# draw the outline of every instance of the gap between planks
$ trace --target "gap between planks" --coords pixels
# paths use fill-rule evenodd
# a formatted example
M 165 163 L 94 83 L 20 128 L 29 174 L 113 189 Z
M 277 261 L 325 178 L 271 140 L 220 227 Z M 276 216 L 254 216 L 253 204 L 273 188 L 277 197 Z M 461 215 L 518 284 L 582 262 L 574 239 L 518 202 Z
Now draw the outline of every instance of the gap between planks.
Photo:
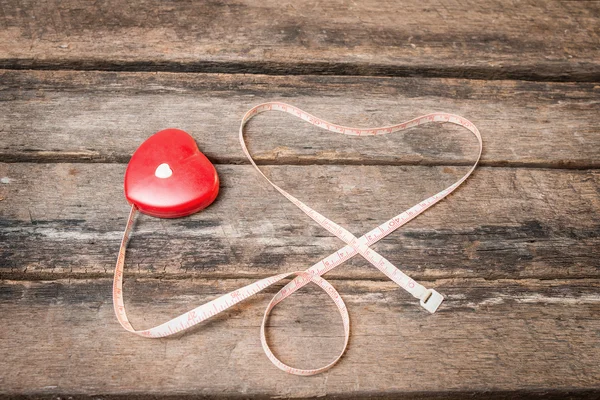
M 62 71 L 81 72 L 162 72 L 185 73 L 236 74 L 242 75 L 307 76 L 379 77 L 450 78 L 477 80 L 508 80 L 542 82 L 600 82 L 600 68 L 595 66 L 577 72 L 563 73 L 560 69 L 544 68 L 534 68 L 529 65 L 524 66 L 512 65 L 501 69 L 483 66 L 451 67 L 433 67 L 428 65 L 414 66 L 402 66 L 366 63 L 338 63 L 318 62 L 296 63 L 258 62 L 194 62 L 190 63 L 180 62 L 125 62 L 89 60 L 66 61 L 59 59 L 38 60 L 32 59 L 5 59 L 0 62 L 0 69 L 14 70 Z
M 405 400 L 455 400 L 474 399 L 497 400 L 512 400 L 516 399 L 527 400 L 541 399 L 546 400 L 566 400 L 589 399 L 595 398 L 598 393 L 598 389 L 582 389 L 574 388 L 565 390 L 552 388 L 538 388 L 534 389 L 508 390 L 485 390 L 441 391 L 437 392 L 429 391 L 394 393 L 381 393 L 380 391 L 358 392 L 339 394 L 326 394 L 327 398 L 334 399 L 386 399 L 399 397 Z M 41 392 L 30 392 L 25 395 L 20 393 L 14 394 L 0 394 L 0 400 L 9 399 L 22 399 L 55 400 L 63 398 L 70 400 L 88 400 L 92 398 L 98 398 L 104 400 L 182 400 L 204 398 L 259 400 L 291 398 L 287 395 L 283 396 L 265 395 L 226 394 L 218 396 L 200 395 L 196 393 L 161 394 L 155 393 L 151 394 L 130 392 L 123 394 L 108 393 L 108 394 L 97 393 L 93 396 L 86 394 L 78 394 L 74 392 L 60 392 L 60 395 Z M 323 396 L 312 396 L 300 398 L 304 399 L 316 399 L 323 398 Z
M 268 274 L 221 274 L 217 275 L 213 273 L 199 274 L 195 273 L 173 274 L 164 273 L 160 274 L 129 272 L 125 270 L 124 280 L 147 281 L 180 281 L 189 280 L 193 281 L 208 280 L 230 281 L 241 280 L 258 280 L 273 276 Z M 113 279 L 112 267 L 110 272 L 102 273 L 63 273 L 53 274 L 52 272 L 32 273 L 26 271 L 14 272 L 0 272 L 0 282 L 32 282 L 69 281 L 83 281 L 93 279 Z M 583 275 L 566 278 L 562 276 L 548 276 L 538 278 L 524 277 L 516 277 L 511 279 L 495 277 L 463 277 L 459 278 L 445 277 L 434 278 L 427 277 L 415 279 L 420 283 L 438 284 L 451 282 L 459 282 L 463 283 L 472 282 L 520 283 L 535 282 L 543 283 L 565 280 L 581 282 L 582 281 L 593 281 L 599 278 L 595 275 Z M 324 278 L 329 281 L 348 282 L 357 282 L 390 283 L 390 279 L 384 276 L 378 277 L 361 276 L 349 277 L 324 274 Z M 282 280 L 287 283 L 291 278 Z
M 98 163 L 107 164 L 127 164 L 131 156 L 121 155 L 100 155 L 95 152 L 73 152 L 23 151 L 18 153 L 13 152 L 7 153 L 0 152 L 0 163 L 8 163 L 65 164 L 69 163 L 86 164 Z M 432 160 L 418 161 L 400 160 L 396 162 L 376 159 L 371 160 L 365 159 L 350 160 L 346 159 L 329 160 L 315 157 L 316 158 L 265 160 L 255 158 L 256 165 L 265 166 L 305 166 L 318 165 L 341 166 L 401 166 L 448 167 L 472 166 L 474 162 L 468 162 L 445 160 L 436 161 Z M 519 168 L 542 169 L 571 170 L 594 170 L 600 168 L 600 159 L 586 162 L 569 161 L 547 162 L 539 161 L 539 162 L 492 161 L 480 160 L 477 166 L 496 168 Z M 208 157 L 211 162 L 216 165 L 250 165 L 248 160 L 235 157 Z

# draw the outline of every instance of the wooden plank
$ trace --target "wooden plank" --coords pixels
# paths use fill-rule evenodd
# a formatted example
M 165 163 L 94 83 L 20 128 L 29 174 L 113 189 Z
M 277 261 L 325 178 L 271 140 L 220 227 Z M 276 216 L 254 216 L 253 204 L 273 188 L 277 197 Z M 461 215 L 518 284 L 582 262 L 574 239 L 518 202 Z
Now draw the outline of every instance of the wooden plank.
M 141 0 L 125 3 L 109 0 L 92 3 L 82 0 L 31 2 L 4 0 L 0 4 L 0 21 L 1 65 L 11 68 L 50 68 L 154 70 L 288 74 L 373 74 L 469 77 L 489 79 L 508 78 L 542 80 L 577 80 L 598 81 L 600 55 L 598 21 L 600 7 L 597 2 L 563 1 L 556 0 L 540 3 L 532 0 L 509 3 L 499 0 L 453 2 L 444 0 L 416 1 L 364 1 L 349 4 L 342 0 L 317 3 L 310 1 L 282 2 L 278 0 L 222 2 L 168 2 Z
M 111 281 L 107 279 L 42 282 L 2 281 L 0 288 L 1 325 L 0 392 L 4 395 L 86 395 L 189 396 L 193 395 L 254 398 L 263 396 L 306 397 L 330 395 L 346 397 L 401 396 L 408 398 L 466 397 L 489 398 L 489 392 L 513 393 L 503 398 L 521 397 L 533 392 L 566 396 L 568 392 L 600 390 L 600 349 L 598 345 L 600 301 L 598 280 L 519 281 L 449 280 L 432 283 L 448 298 L 438 313 L 429 316 L 407 294 L 390 283 L 366 281 L 334 281 L 349 309 L 353 329 L 349 348 L 341 362 L 327 373 L 312 377 L 291 377 L 276 369 L 261 352 L 259 328 L 263 310 L 275 290 L 261 294 L 189 332 L 174 339 L 149 340 L 126 333 L 115 320 L 110 299 Z M 269 336 L 275 352 L 285 361 L 301 367 L 321 365 L 334 357 L 341 347 L 341 323 L 330 300 L 316 289 L 306 288 L 276 308 L 270 322 Z M 246 280 L 126 280 L 126 299 L 133 324 L 146 327 L 245 284 Z
M 471 80 L 355 77 L 285 77 L 201 74 L 3 71 L 0 76 L 3 111 L 0 116 L 5 138 L 0 144 L 0 159 L 4 161 L 65 162 L 126 162 L 140 143 L 156 131 L 173 126 L 187 130 L 196 138 L 202 150 L 214 161 L 220 163 L 247 163 L 236 136 L 241 117 L 250 107 L 264 101 L 283 100 L 337 123 L 365 127 L 395 123 L 430 112 L 442 110 L 460 114 L 472 120 L 481 130 L 485 143 L 483 165 L 492 165 L 582 168 L 600 167 L 600 133 L 597 122 L 599 85 L 591 83 L 550 83 L 507 81 L 488 82 Z M 476 153 L 475 141 L 467 131 L 453 125 L 434 124 L 409 131 L 378 137 L 358 138 L 328 133 L 283 113 L 270 113 L 259 116 L 248 125 L 247 134 L 251 150 L 260 163 L 381 164 L 467 165 L 472 163 Z
M 495 168 L 484 167 L 479 169 L 456 193 L 373 247 L 417 279 L 429 279 L 455 277 L 518 278 L 596 277 L 600 266 L 599 171 Z M 269 186 L 249 165 L 218 165 L 222 191 L 217 201 L 205 211 L 183 219 L 165 220 L 142 216 L 134 232 L 126 275 L 131 276 L 257 277 L 306 268 L 342 247 L 343 243 L 312 221 Z M 129 208 L 122 193 L 122 182 L 125 166 L 121 164 L 17 164 L 0 164 L 0 272 L 4 278 L 25 279 L 110 276 Z M 267 174 L 316 209 L 356 234 L 361 235 L 458 179 L 469 167 L 315 166 L 263 166 Z M 327 274 L 339 278 L 385 279 L 382 274 L 357 256 L 353 261 Z

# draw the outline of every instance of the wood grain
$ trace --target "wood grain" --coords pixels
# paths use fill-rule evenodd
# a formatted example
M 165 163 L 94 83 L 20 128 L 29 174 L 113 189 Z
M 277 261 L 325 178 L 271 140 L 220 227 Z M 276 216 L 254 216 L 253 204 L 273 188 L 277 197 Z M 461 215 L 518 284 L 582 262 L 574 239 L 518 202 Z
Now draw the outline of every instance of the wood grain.
M 400 396 L 404 398 L 463 397 L 488 398 L 489 392 L 511 392 L 516 396 L 542 392 L 566 395 L 575 388 L 579 391 L 600 389 L 600 349 L 592 338 L 600 334 L 599 280 L 535 281 L 440 280 L 433 283 L 448 298 L 439 312 L 429 316 L 405 293 L 390 283 L 363 281 L 339 281 L 333 282 L 346 301 L 352 320 L 352 338 L 346 355 L 336 367 L 325 374 L 306 378 L 286 375 L 270 364 L 260 347 L 259 328 L 262 312 L 274 291 L 269 290 L 176 338 L 153 340 L 136 337 L 122 330 L 114 317 L 110 298 L 111 282 L 107 279 L 42 282 L 4 281 L 0 287 L 0 351 L 0 392 L 4 395 L 94 395 L 182 396 L 257 397 L 265 396 L 306 397 L 333 395 L 347 397 Z M 341 348 L 342 330 L 333 305 L 316 289 L 306 288 L 277 307 L 270 321 L 269 335 L 275 351 L 284 360 L 299 366 L 316 366 L 332 358 Z M 134 325 L 147 327 L 249 282 L 245 280 L 193 280 L 180 281 L 158 280 L 126 280 L 126 302 Z
M 10 68 L 103 69 L 154 70 L 284 74 L 325 74 L 446 76 L 490 79 L 507 78 L 514 79 L 598 81 L 600 74 L 600 32 L 597 25 L 600 9 L 597 2 L 552 0 L 541 3 L 532 0 L 509 3 L 499 0 L 453 2 L 445 0 L 377 1 L 347 2 L 339 0 L 325 2 L 264 0 L 260 2 L 239 0 L 234 2 L 169 2 L 140 0 L 123 3 L 117 0 L 88 2 L 83 0 L 28 2 L 5 0 L 0 5 L 0 65 Z
M 600 175 L 597 170 L 580 171 L 483 167 L 479 169 L 456 193 L 374 247 L 392 262 L 419 280 L 454 277 L 519 278 L 596 277 L 600 266 Z M 184 219 L 164 220 L 143 216 L 139 220 L 130 245 L 127 276 L 216 277 L 259 277 L 306 268 L 342 247 L 342 243 L 308 218 L 267 184 L 250 166 L 218 165 L 222 191 L 216 202 L 207 210 Z M 120 164 L 17 164 L 0 164 L 0 266 L 1 277 L 15 279 L 45 279 L 65 277 L 106 277 L 111 275 L 129 208 L 122 193 L 122 182 L 125 166 Z M 263 166 L 264 170 L 277 182 L 316 209 L 359 236 L 456 181 L 469 167 L 317 166 Z M 359 256 L 327 275 L 339 278 L 386 279 Z
M 320 76 L 286 77 L 197 74 L 3 71 L 0 76 L 0 98 L 3 102 L 0 117 L 4 140 L 0 141 L 0 160 L 12 162 L 127 162 L 133 151 L 152 133 L 168 127 L 179 127 L 191 133 L 211 160 L 218 163 L 248 163 L 239 146 L 237 132 L 242 115 L 252 106 L 264 101 L 282 100 L 337 123 L 365 127 L 396 123 L 433 111 L 450 111 L 471 119 L 481 130 L 484 141 L 483 165 L 576 168 L 596 168 L 600 166 L 600 133 L 597 121 L 600 87 L 592 83 L 556 83 L 365 77 L 324 77 Z M 261 115 L 251 121 L 247 129 L 248 143 L 257 160 L 264 164 L 470 165 L 476 153 L 475 139 L 465 129 L 447 124 L 433 124 L 408 131 L 380 137 L 352 138 L 320 130 L 289 115 L 274 112 Z
M 597 399 L 600 392 L 600 131 L 597 120 L 600 101 L 600 3 L 589 1 L 362 1 L 252 0 L 188 2 L 98 0 L 0 1 L 0 192 L 0 399 L 73 399 L 292 398 L 515 399 Z M 252 105 L 271 100 L 285 101 L 339 124 L 364 127 L 395 123 L 436 110 L 461 114 L 479 126 L 484 139 L 483 165 L 455 194 L 373 247 L 411 276 L 447 296 L 438 313 L 430 316 L 409 296 L 358 256 L 327 275 L 346 301 L 351 315 L 351 342 L 341 362 L 327 373 L 308 378 L 285 375 L 270 364 L 260 347 L 259 328 L 264 308 L 277 288 L 271 288 L 183 335 L 155 341 L 136 337 L 122 330 L 112 312 L 110 280 L 128 209 L 122 190 L 123 172 L 132 152 L 152 133 L 171 126 L 189 131 L 218 169 L 222 193 L 209 209 L 184 219 L 164 220 L 143 216 L 137 221 L 125 273 L 125 298 L 134 327 L 149 327 L 266 275 L 306 268 L 342 245 L 261 180 L 241 152 L 237 137 L 239 119 Z M 274 113 L 259 115 L 247 128 L 248 145 L 265 172 L 275 181 L 358 236 L 460 178 L 477 154 L 473 137 L 457 127 L 439 123 L 384 137 L 352 138 L 326 133 L 287 115 Z M 342 349 L 342 325 L 328 297 L 310 285 L 277 307 L 269 323 L 269 337 L 277 356 L 302 369 L 325 364 Z

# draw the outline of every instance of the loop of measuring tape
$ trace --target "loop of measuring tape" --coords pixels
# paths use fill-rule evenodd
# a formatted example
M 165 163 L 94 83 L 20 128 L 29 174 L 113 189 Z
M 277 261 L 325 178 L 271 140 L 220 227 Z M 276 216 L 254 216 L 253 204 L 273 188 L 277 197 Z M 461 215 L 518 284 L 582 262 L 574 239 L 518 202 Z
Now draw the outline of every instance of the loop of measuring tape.
M 127 317 L 124 304 L 122 283 L 126 249 L 137 212 L 136 206 L 132 206 L 121 244 L 115 270 L 113 286 L 113 304 L 118 321 L 128 331 L 144 337 L 155 338 L 165 337 L 178 333 L 220 313 L 285 278 L 295 276 L 291 281 L 278 291 L 266 308 L 260 330 L 261 344 L 268 358 L 275 366 L 288 373 L 299 375 L 312 375 L 320 373 L 330 368 L 341 358 L 348 344 L 350 332 L 350 323 L 347 309 L 341 297 L 334 287 L 321 276 L 354 256 L 358 253 L 393 281 L 420 301 L 420 305 L 431 313 L 435 312 L 443 300 L 443 296 L 434 289 L 428 289 L 416 282 L 371 248 L 372 245 L 413 219 L 450 194 L 468 178 L 477 166 L 482 153 L 482 138 L 477 128 L 470 121 L 457 115 L 445 113 L 432 113 L 396 125 L 366 129 L 346 127 L 330 123 L 285 103 L 277 102 L 270 102 L 255 106 L 244 115 L 239 130 L 239 140 L 245 154 L 255 169 L 280 193 L 321 226 L 345 243 L 344 247 L 319 261 L 305 271 L 278 274 L 258 281 L 224 295 L 153 328 L 141 330 L 134 330 Z M 325 130 L 348 135 L 365 136 L 388 134 L 432 122 L 451 123 L 464 127 L 474 134 L 479 144 L 479 151 L 475 163 L 461 179 L 440 192 L 420 202 L 414 206 L 380 225 L 358 238 L 342 227 L 311 208 L 272 182 L 259 168 L 251 156 L 244 141 L 243 130 L 246 123 L 256 115 L 268 111 L 277 111 L 286 112 Z M 266 324 L 271 311 L 275 306 L 308 283 L 314 283 L 325 291 L 333 301 L 341 314 L 345 336 L 343 349 L 338 357 L 327 365 L 316 369 L 300 369 L 291 367 L 283 363 L 272 353 L 266 339 Z

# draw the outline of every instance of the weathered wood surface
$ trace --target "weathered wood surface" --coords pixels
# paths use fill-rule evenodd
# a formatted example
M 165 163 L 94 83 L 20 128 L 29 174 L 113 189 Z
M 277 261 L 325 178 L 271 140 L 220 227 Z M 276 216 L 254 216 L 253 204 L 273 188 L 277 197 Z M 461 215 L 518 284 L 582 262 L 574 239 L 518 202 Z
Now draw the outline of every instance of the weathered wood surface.
M 481 130 L 485 143 L 482 165 L 497 165 L 584 168 L 600 166 L 600 132 L 598 122 L 600 85 L 592 83 L 557 83 L 368 77 L 331 77 L 313 76 L 291 77 L 155 73 L 116 73 L 45 71 L 2 71 L 0 77 L 0 97 L 3 101 L 0 116 L 3 138 L 0 142 L 0 161 L 66 162 L 126 162 L 140 143 L 156 131 L 173 126 L 185 129 L 197 139 L 200 147 L 213 161 L 221 163 L 248 163 L 239 146 L 237 132 L 242 115 L 252 106 L 264 101 L 283 100 L 337 123 L 365 127 L 396 123 L 433 111 L 451 111 L 471 119 Z M 468 131 L 450 124 L 431 124 L 412 130 L 379 137 L 357 138 L 326 132 L 286 114 L 275 112 L 261 115 L 250 122 L 247 129 L 248 143 L 257 160 L 263 163 L 292 164 L 332 163 L 337 164 L 384 164 L 467 165 L 473 162 L 476 152 L 475 140 Z
M 0 1 L 0 74 L 0 398 L 251 398 L 331 396 L 341 398 L 599 398 L 600 388 L 600 131 L 598 123 L 600 84 L 600 3 L 572 1 L 444 1 L 283 2 L 279 1 L 193 2 L 82 0 L 32 2 Z M 327 275 L 348 303 L 352 324 L 350 347 L 339 365 L 324 374 L 307 378 L 286 375 L 271 365 L 260 349 L 259 323 L 275 287 L 176 338 L 151 341 L 124 332 L 112 314 L 110 278 L 128 209 L 122 191 L 122 177 L 131 153 L 152 133 L 171 126 L 188 130 L 217 167 L 222 181 L 220 198 L 208 209 L 189 218 L 168 221 L 142 216 L 136 225 L 125 274 L 126 301 L 134 325 L 145 328 L 266 275 L 305 268 L 343 245 L 270 188 L 247 163 L 236 138 L 240 118 L 253 104 L 280 99 L 337 123 L 365 127 L 399 122 L 431 111 L 448 111 L 468 117 L 481 129 L 485 144 L 482 166 L 455 194 L 373 247 L 412 276 L 447 296 L 438 313 L 429 316 L 416 302 L 358 256 Z M 286 115 L 271 112 L 257 117 L 247 128 L 248 145 L 267 174 L 291 192 L 358 235 L 453 182 L 466 171 L 477 151 L 470 133 L 445 123 L 378 138 L 353 138 L 327 133 Z M 291 364 L 304 367 L 321 365 L 335 356 L 342 344 L 341 322 L 326 296 L 310 286 L 278 307 L 268 325 L 275 352 Z
M 489 392 L 511 392 L 506 398 L 533 393 L 550 393 L 561 390 L 564 399 L 575 388 L 575 397 L 591 397 L 600 387 L 600 348 L 595 339 L 600 333 L 600 281 L 474 280 L 440 280 L 432 283 L 448 297 L 441 311 L 430 316 L 392 282 L 342 281 L 333 282 L 347 303 L 352 321 L 352 337 L 345 358 L 332 370 L 314 377 L 289 376 L 275 368 L 262 353 L 258 332 L 262 313 L 274 290 L 261 294 L 185 334 L 172 339 L 152 340 L 136 337 L 124 331 L 115 320 L 109 296 L 111 281 L 107 279 L 41 282 L 5 281 L 0 286 L 0 354 L 0 394 L 79 394 L 103 396 L 112 394 L 254 396 L 290 397 L 334 395 L 345 397 L 394 396 L 430 398 L 444 392 L 446 396 L 460 398 L 472 393 L 488 398 Z M 283 360 L 298 366 L 317 366 L 334 357 L 342 345 L 342 328 L 334 306 L 315 288 L 306 288 L 277 307 L 270 321 L 269 335 L 275 351 Z M 146 327 L 250 282 L 245 280 L 126 280 L 126 300 L 133 324 Z
M 493 79 L 502 78 L 545 80 L 577 80 L 598 81 L 600 74 L 599 3 L 591 1 L 522 1 L 511 3 L 499 0 L 457 2 L 444 0 L 395 2 L 390 0 L 351 2 L 339 0 L 325 2 L 301 1 L 171 2 L 140 0 L 125 3 L 113 0 L 90 2 L 83 0 L 31 2 L 4 0 L 0 5 L 0 65 L 11 68 L 110 69 L 269 73 L 274 74 L 364 74 L 447 76 Z
M 521 278 L 596 277 L 600 266 L 600 175 L 597 170 L 569 170 L 490 168 L 479 168 L 457 192 L 375 246 L 386 257 L 419 279 L 456 277 L 493 278 Z M 143 216 L 139 219 L 131 244 L 127 274 L 145 276 L 257 277 L 306 268 L 344 245 L 311 220 L 273 189 L 248 165 L 217 165 L 221 180 L 221 192 L 217 201 L 204 211 L 184 219 L 164 220 Z M 125 164 L 0 164 L 0 223 L 0 273 L 4 278 L 35 279 L 44 278 L 110 276 L 129 208 L 121 190 Z M 362 235 L 376 226 L 457 180 L 469 167 L 365 166 L 281 166 L 261 167 L 277 182 L 310 205 L 358 235 Z M 329 276 L 386 279 L 359 256 L 332 272 Z

